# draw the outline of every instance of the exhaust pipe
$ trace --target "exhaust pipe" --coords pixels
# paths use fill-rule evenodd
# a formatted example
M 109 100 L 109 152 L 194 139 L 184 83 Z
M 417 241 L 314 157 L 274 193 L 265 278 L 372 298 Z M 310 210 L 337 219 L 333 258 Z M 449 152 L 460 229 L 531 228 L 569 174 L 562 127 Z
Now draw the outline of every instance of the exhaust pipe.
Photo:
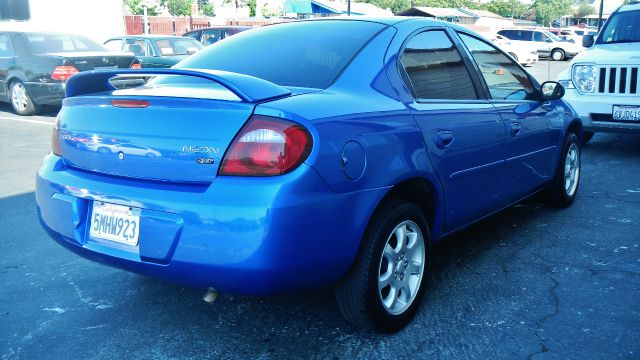
M 208 289 L 204 296 L 203 295 L 203 300 L 208 303 L 211 304 L 215 302 L 219 296 L 220 295 L 219 291 L 213 288 L 208 288 Z

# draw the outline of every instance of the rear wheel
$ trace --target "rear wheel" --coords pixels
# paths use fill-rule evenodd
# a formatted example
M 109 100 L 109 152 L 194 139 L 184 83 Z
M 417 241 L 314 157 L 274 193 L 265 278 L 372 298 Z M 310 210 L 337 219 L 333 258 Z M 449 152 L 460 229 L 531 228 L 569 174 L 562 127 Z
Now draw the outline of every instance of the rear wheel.
M 37 109 L 36 105 L 31 98 L 28 93 L 23 83 L 19 81 L 16 81 L 11 84 L 10 89 L 10 98 L 12 107 L 15 112 L 20 115 L 32 115 L 36 113 Z
M 547 190 L 547 197 L 550 204 L 560 207 L 566 207 L 572 204 L 575 198 L 579 184 L 581 169 L 581 148 L 577 135 L 570 132 L 565 140 L 560 159 L 557 166 L 554 178 Z
M 336 296 L 339 309 L 347 321 L 354 325 L 384 332 L 394 332 L 406 326 L 413 318 L 423 297 L 429 249 L 429 236 L 427 223 L 419 207 L 412 203 L 394 200 L 385 204 L 377 211 L 365 233 L 360 253 L 352 269 L 342 282 L 336 288 Z
M 554 49 L 551 54 L 551 58 L 555 61 L 561 61 L 565 59 L 565 52 L 561 49 Z

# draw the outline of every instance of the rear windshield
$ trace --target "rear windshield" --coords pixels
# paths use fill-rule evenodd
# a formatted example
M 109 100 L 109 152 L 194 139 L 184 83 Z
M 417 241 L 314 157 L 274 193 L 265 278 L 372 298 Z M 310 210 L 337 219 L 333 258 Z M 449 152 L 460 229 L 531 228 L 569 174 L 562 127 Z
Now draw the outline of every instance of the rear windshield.
M 361 21 L 328 20 L 324 21 L 315 21 L 297 22 L 268 26 L 245 31 L 209 46 L 179 63 L 176 67 L 183 68 L 195 68 L 221 70 L 250 75 L 284 86 L 326 88 L 336 79 L 343 69 L 364 45 L 386 25 L 377 23 Z
M 50 53 L 71 52 L 94 51 L 108 51 L 105 47 L 83 36 L 64 34 L 27 33 L 26 36 L 33 52 L 38 53 Z
M 164 39 L 155 40 L 156 46 L 162 56 L 187 55 L 193 54 L 202 48 L 202 45 L 198 42 L 190 38 L 170 38 Z
M 615 43 L 640 42 L 640 11 L 633 11 L 629 12 L 621 12 L 616 14 L 608 20 L 601 32 L 600 36 L 598 39 L 598 43 L 602 44 Z

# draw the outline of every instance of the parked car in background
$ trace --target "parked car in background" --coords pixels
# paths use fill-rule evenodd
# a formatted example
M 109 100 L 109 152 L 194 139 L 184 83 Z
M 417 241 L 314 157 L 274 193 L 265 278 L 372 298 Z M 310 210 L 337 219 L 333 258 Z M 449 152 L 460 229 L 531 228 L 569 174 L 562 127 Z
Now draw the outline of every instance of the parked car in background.
M 535 48 L 538 52 L 539 57 L 544 58 L 550 58 L 556 61 L 560 61 L 571 58 L 578 54 L 583 48 L 581 45 L 565 41 L 545 30 L 508 29 L 498 30 L 498 34 L 502 35 L 516 42 L 519 42 Z
M 253 27 L 247 26 L 220 26 L 216 27 L 210 27 L 201 29 L 193 30 L 182 35 L 188 37 L 195 39 L 205 46 L 210 45 L 218 41 L 231 36 L 250 29 Z
M 422 18 L 359 19 L 355 17 L 283 23 L 246 32 L 210 46 L 169 69 L 146 69 L 124 72 L 157 76 L 141 87 L 116 91 L 107 80 L 123 75 L 123 71 L 80 73 L 70 79 L 64 104 L 53 130 L 52 149 L 36 176 L 36 201 L 42 225 L 54 240 L 71 251 L 95 261 L 185 285 L 234 293 L 260 295 L 335 285 L 338 308 L 353 325 L 393 333 L 409 323 L 421 305 L 432 260 L 431 244 L 535 193 L 544 192 L 552 205 L 568 207 L 576 196 L 580 177 L 581 121 L 562 99 L 563 87 L 555 82 L 538 83 L 521 66 L 486 39 L 456 24 Z M 118 147 L 117 152 L 99 151 L 101 143 L 138 145 L 144 152 Z M 76 136 L 91 140 L 91 146 L 76 146 Z
M 133 55 L 109 52 L 105 47 L 84 36 L 58 33 L 4 31 L 0 31 L 0 101 L 9 102 L 16 113 L 22 115 L 31 115 L 36 113 L 41 105 L 60 105 L 65 95 L 65 83 L 70 76 L 76 73 L 88 70 L 126 68 L 137 66 L 138 62 Z
M 581 43 L 581 37 L 575 36 L 571 31 L 562 29 L 550 29 L 546 30 L 548 31 L 564 41 L 567 41 L 575 43 Z
M 571 28 L 553 29 L 549 29 L 548 31 L 562 39 L 566 39 L 577 44 L 581 45 L 583 36 L 587 34 L 592 35 L 596 35 L 598 31 L 594 30 L 590 30 L 582 28 L 570 27 Z
M 519 63 L 524 66 L 529 66 L 537 63 L 539 59 L 537 50 L 532 48 L 530 45 L 512 41 L 504 36 L 492 33 L 481 33 L 484 37 L 492 41 Z
M 166 68 L 174 65 L 188 56 L 193 54 L 200 50 L 203 46 L 197 41 L 192 38 L 175 36 L 145 35 L 115 37 L 108 40 L 103 44 L 111 51 L 131 53 L 136 56 L 142 68 Z
M 584 124 L 585 134 L 584 139 L 587 143 L 596 132 L 640 132 L 640 4 L 623 5 L 611 15 L 597 36 L 586 34 L 583 39 L 583 45 L 588 48 L 573 59 L 570 68 L 560 74 L 557 79 L 566 89 L 566 99 L 580 115 Z

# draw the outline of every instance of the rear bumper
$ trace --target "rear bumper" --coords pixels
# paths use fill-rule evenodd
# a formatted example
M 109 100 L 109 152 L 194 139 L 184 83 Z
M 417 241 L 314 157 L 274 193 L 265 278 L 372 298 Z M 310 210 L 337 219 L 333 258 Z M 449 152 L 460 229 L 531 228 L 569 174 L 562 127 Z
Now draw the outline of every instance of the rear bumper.
M 636 105 L 640 106 L 640 99 L 636 96 L 591 95 L 582 95 L 575 89 L 566 89 L 564 98 L 574 109 L 582 119 L 584 131 L 601 132 L 640 132 L 640 122 L 625 122 L 613 121 L 611 117 L 613 108 L 613 105 Z
M 269 294 L 328 285 L 337 282 L 348 270 L 356 256 L 362 234 L 373 208 L 384 194 L 385 188 L 338 195 L 331 192 L 313 169 L 305 165 L 286 175 L 270 178 L 218 178 L 206 188 L 188 188 L 183 185 L 161 184 L 107 177 L 66 168 L 62 159 L 49 154 L 38 174 L 36 185 L 36 197 L 40 221 L 52 238 L 68 249 L 91 260 L 183 285 L 202 288 L 212 287 L 224 292 L 244 294 Z M 141 208 L 140 237 L 137 247 L 89 238 L 88 229 L 94 199 Z
M 65 84 L 61 82 L 55 83 L 44 83 L 28 82 L 24 84 L 27 91 L 36 105 L 53 105 L 60 106 L 65 96 Z

